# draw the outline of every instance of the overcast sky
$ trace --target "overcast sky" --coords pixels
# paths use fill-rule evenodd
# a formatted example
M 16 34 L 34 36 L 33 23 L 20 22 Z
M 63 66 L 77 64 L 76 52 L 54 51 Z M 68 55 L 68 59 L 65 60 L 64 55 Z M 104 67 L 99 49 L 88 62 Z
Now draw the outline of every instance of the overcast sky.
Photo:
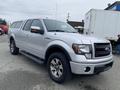
M 98 9 L 102 9 L 106 8 L 108 3 L 112 3 L 116 1 L 117 0 L 1 0 L 2 3 L 0 3 L 0 18 L 4 18 L 9 21 L 13 21 L 18 20 L 29 18 L 52 18 L 61 20 L 65 21 L 67 16 L 67 13 L 70 13 L 70 20 L 74 20 L 79 21 L 83 19 L 84 19 L 84 17 L 85 13 L 91 9 L 91 8 Z

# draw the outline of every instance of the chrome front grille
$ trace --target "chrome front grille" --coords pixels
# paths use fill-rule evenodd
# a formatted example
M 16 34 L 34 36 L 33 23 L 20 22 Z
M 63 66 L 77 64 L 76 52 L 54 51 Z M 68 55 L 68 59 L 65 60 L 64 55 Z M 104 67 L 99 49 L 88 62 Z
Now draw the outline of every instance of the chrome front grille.
M 95 57 L 100 57 L 110 55 L 111 52 L 110 43 L 94 43 L 94 44 Z

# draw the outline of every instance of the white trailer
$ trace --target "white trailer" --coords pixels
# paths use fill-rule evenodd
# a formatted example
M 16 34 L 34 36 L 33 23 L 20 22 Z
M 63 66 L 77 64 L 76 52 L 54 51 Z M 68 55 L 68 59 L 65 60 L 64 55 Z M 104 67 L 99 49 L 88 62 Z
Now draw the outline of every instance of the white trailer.
M 119 38 L 116 37 L 120 34 L 120 13 L 119 11 L 115 11 L 101 10 L 91 9 L 87 14 L 86 12 L 85 19 L 84 34 L 92 35 L 93 36 L 105 38 L 111 41 L 115 41 Z

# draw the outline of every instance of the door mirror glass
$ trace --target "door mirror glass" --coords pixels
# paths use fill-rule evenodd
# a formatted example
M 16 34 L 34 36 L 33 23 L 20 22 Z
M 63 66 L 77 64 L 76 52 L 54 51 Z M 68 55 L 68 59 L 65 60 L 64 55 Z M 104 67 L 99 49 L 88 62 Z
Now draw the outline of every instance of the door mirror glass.
M 33 33 L 37 33 L 44 34 L 44 29 L 43 31 L 40 27 L 36 26 L 31 26 L 31 32 Z

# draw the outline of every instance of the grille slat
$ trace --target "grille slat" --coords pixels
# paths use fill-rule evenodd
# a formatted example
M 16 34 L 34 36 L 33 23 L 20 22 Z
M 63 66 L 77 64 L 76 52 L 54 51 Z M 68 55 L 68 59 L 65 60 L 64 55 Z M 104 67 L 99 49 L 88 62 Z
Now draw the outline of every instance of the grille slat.
M 110 44 L 108 43 L 95 43 L 94 45 L 95 53 L 95 57 L 100 57 L 110 55 L 111 49 L 110 48 Z

